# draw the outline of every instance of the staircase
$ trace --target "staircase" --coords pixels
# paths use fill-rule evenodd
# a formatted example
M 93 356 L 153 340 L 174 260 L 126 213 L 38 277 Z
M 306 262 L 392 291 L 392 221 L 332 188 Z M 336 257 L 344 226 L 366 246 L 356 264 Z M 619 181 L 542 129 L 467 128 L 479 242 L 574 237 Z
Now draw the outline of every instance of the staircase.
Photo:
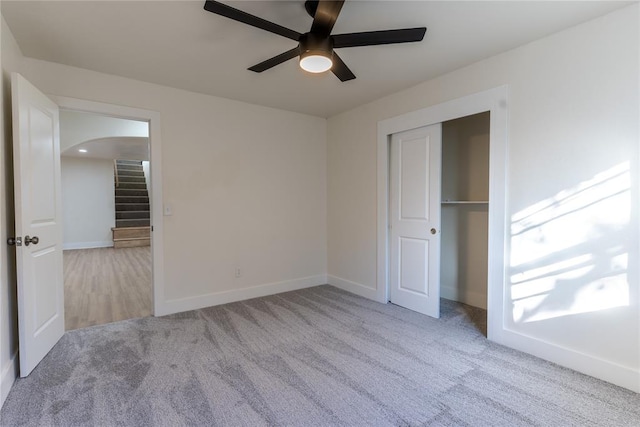
M 145 177 L 141 161 L 129 160 L 115 160 L 115 217 L 116 227 L 112 228 L 114 248 L 145 246 L 150 246 L 150 206 Z

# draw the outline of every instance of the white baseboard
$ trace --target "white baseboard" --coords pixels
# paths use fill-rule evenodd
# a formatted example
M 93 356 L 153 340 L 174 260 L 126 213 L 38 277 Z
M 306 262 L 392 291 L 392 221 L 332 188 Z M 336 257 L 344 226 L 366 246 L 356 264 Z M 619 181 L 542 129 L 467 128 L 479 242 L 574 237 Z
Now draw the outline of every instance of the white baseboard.
M 376 289 L 368 287 L 359 283 L 351 281 L 334 276 L 328 274 L 327 278 L 329 284 L 336 287 L 346 291 L 363 297 L 369 299 L 377 301 L 377 293 Z
M 504 329 L 500 335 L 500 339 L 495 341 L 501 344 L 533 355 L 554 363 L 616 385 L 640 393 L 640 371 L 573 350 L 535 338 Z
M 0 379 L 0 407 L 2 407 L 8 395 L 10 390 L 18 376 L 17 350 L 12 356 L 5 364 L 2 368 L 2 371 Z
M 89 242 L 67 243 L 63 243 L 63 250 L 67 250 L 88 249 L 97 248 L 112 247 L 114 246 L 113 241 L 98 241 L 96 242 Z
M 242 289 L 207 294 L 198 296 L 166 301 L 160 305 L 154 314 L 156 316 L 160 316 L 208 307 L 260 297 L 322 285 L 327 283 L 327 277 L 323 275 L 308 277 L 280 282 L 265 284 Z
M 441 297 L 447 299 L 464 303 L 465 304 L 481 308 L 487 310 L 487 295 L 480 293 L 467 290 L 461 292 L 461 290 L 455 287 L 441 286 L 440 290 L 441 292 Z

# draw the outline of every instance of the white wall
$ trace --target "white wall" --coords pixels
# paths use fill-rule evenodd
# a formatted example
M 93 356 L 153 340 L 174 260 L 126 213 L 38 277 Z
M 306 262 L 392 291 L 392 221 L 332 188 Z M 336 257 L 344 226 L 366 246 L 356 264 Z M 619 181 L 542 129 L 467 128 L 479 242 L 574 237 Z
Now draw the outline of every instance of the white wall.
M 17 375 L 17 330 L 15 274 L 15 250 L 5 245 L 6 239 L 13 235 L 14 226 L 12 149 L 10 83 L 10 72 L 18 69 L 21 53 L 6 24 L 2 18 L 0 31 L 2 81 L 0 83 L 0 100 L 1 104 L 0 121 L 0 136 L 1 140 L 0 157 L 0 405 L 3 403 Z
M 506 284 L 503 302 L 505 343 L 640 392 L 638 248 L 638 156 L 639 76 L 638 4 L 451 73 L 328 119 L 328 272 L 331 283 L 374 295 L 376 286 L 376 158 L 378 121 L 506 84 L 509 88 L 507 215 L 513 222 L 508 227 Z M 537 215 L 525 216 L 537 209 Z
M 115 205 L 114 172 L 112 160 L 68 157 L 62 156 L 61 162 L 62 207 L 63 221 L 63 249 L 77 249 L 113 246 L 111 228 L 115 226 Z
M 148 161 L 142 161 L 142 165 L 146 183 L 147 189 L 150 195 L 152 194 L 151 191 L 151 177 L 150 162 Z

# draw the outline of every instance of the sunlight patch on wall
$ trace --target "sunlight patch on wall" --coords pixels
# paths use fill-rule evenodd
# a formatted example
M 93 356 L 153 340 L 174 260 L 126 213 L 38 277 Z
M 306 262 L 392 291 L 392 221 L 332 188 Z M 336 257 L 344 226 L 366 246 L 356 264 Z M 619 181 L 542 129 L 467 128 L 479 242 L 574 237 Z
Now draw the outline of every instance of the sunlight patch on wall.
M 512 241 L 511 252 L 511 295 L 514 322 L 529 322 L 629 305 L 629 288 L 627 275 L 630 240 L 629 226 L 631 211 L 630 176 L 629 163 L 623 163 L 535 205 L 513 215 L 511 230 Z

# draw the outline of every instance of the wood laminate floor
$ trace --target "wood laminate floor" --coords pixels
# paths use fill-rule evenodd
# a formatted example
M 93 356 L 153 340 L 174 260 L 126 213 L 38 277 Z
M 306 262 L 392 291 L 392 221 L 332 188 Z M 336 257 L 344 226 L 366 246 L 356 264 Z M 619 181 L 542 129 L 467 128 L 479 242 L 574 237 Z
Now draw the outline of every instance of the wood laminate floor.
M 121 248 L 120 249 L 102 248 L 64 251 L 65 330 L 71 330 L 128 319 L 151 316 L 152 306 L 151 258 L 150 247 Z

